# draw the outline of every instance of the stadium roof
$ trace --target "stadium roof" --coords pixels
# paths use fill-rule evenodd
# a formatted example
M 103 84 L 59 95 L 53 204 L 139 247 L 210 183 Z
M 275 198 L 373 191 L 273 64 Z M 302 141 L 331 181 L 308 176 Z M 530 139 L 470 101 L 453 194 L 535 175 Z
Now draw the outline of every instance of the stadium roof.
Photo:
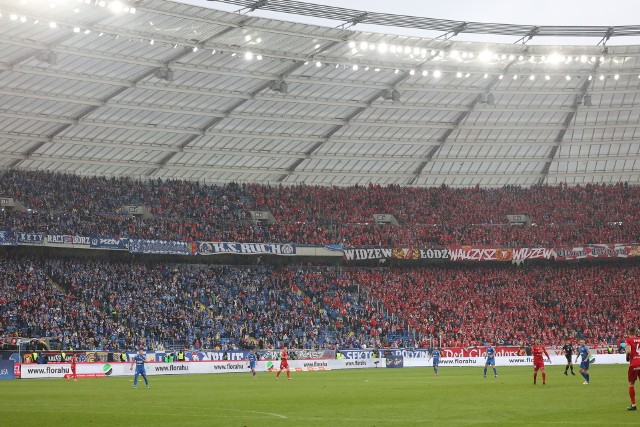
M 250 13 L 232 13 L 162 0 L 119 1 L 73 0 L 0 0 L 0 168 L 49 170 L 86 175 L 124 175 L 142 179 L 167 178 L 220 182 L 304 183 L 314 185 L 395 184 L 421 186 L 489 186 L 628 181 L 636 185 L 640 180 L 640 46 L 606 46 L 606 32 L 599 46 L 552 46 L 459 42 L 451 30 L 436 40 L 356 31 L 352 28 L 331 28 L 253 17 Z

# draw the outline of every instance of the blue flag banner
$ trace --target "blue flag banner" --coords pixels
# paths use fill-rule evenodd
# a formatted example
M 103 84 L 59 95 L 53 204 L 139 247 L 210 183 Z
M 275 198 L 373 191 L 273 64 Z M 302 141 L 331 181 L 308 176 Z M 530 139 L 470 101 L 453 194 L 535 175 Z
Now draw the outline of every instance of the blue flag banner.
M 240 243 L 218 242 L 197 242 L 197 254 L 202 255 L 231 254 L 243 254 L 247 255 L 260 254 L 285 255 L 296 255 L 296 249 L 295 245 L 289 244 L 276 244 L 254 243 Z
M 16 243 L 16 238 L 15 234 L 11 231 L 5 230 L 0 230 L 0 246 L 14 246 Z
M 100 249 L 125 250 L 129 249 L 129 238 L 120 238 L 97 236 L 99 237 L 92 237 L 90 243 L 91 248 Z
M 155 254 L 189 255 L 192 255 L 191 243 L 187 242 L 155 240 L 129 239 L 129 249 L 132 253 Z
M 17 243 L 21 244 L 36 245 L 40 245 L 44 244 L 45 238 L 45 233 L 35 232 L 17 232 Z
M 0 380 L 11 380 L 15 379 L 14 368 L 14 364 L 15 364 L 13 360 L 0 360 Z

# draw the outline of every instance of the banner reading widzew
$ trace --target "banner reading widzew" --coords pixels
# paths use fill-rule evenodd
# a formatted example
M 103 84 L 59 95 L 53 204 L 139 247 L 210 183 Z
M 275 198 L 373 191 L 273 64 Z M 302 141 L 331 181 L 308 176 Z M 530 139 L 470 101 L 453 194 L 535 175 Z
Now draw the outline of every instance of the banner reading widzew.
M 513 248 L 491 247 L 455 246 L 440 248 L 355 248 L 344 249 L 344 258 L 348 261 L 363 261 L 385 259 L 423 260 L 468 261 L 497 261 L 519 263 L 529 260 L 553 260 L 560 261 L 580 259 L 607 258 L 627 258 L 640 256 L 640 244 L 597 244 L 577 247 L 569 247 L 549 248 L 537 247 Z

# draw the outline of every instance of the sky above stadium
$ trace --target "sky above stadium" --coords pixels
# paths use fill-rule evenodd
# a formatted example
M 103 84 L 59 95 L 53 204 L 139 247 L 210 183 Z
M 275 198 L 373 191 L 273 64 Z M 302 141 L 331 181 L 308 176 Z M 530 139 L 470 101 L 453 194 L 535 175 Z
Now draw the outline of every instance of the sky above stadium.
M 640 0 L 613 0 L 605 2 L 601 0 L 537 0 L 525 1 L 503 0 L 458 0 L 454 1 L 432 0 L 306 0 L 306 2 L 366 11 L 466 21 L 471 21 L 539 25 L 589 25 L 608 26 L 637 24 L 640 19 Z M 321 19 L 256 10 L 252 15 L 270 18 L 334 27 L 341 23 Z M 409 35 L 423 37 L 434 37 L 440 34 L 419 30 L 364 25 L 360 24 L 353 28 L 357 30 Z M 530 43 L 537 44 L 596 44 L 599 40 L 587 39 L 557 39 L 548 37 L 535 39 Z M 179 2 L 228 11 L 237 11 L 239 7 L 215 1 L 199 0 L 176 0 Z M 455 39 L 462 40 L 514 43 L 513 37 L 505 38 L 496 36 L 476 35 L 461 35 Z M 640 40 L 634 37 L 622 37 L 612 40 L 607 44 L 638 44 Z

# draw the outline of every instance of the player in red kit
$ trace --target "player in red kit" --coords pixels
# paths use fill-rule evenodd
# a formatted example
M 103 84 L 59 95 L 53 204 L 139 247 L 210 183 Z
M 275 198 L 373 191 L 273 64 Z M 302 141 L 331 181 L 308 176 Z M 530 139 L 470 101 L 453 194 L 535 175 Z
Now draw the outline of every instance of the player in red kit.
M 535 339 L 535 344 L 532 348 L 532 352 L 534 359 L 534 369 L 533 384 L 536 384 L 538 370 L 541 370 L 542 374 L 543 385 L 547 384 L 546 383 L 546 372 L 545 372 L 543 355 L 544 353 L 551 364 L 551 359 L 544 346 L 542 346 L 539 339 Z
M 74 382 L 77 382 L 77 376 L 76 369 L 77 359 L 75 353 L 72 353 L 71 356 L 71 368 L 72 374 L 69 376 L 67 376 L 67 380 L 69 380 L 71 376 L 72 377 L 74 378 Z
M 283 350 L 281 354 L 280 365 L 279 371 L 278 371 L 276 375 L 276 379 L 277 379 L 281 372 L 285 369 L 286 369 L 287 375 L 287 379 L 291 381 L 290 373 L 290 369 L 288 364 L 288 360 L 289 356 L 286 347 L 283 347 Z
M 633 327 L 628 329 L 629 336 L 626 340 L 626 359 L 630 364 L 628 370 L 629 394 L 631 401 L 631 405 L 627 409 L 631 411 L 636 411 L 635 388 L 635 381 L 640 379 L 640 337 L 637 336 L 637 332 L 635 327 Z

